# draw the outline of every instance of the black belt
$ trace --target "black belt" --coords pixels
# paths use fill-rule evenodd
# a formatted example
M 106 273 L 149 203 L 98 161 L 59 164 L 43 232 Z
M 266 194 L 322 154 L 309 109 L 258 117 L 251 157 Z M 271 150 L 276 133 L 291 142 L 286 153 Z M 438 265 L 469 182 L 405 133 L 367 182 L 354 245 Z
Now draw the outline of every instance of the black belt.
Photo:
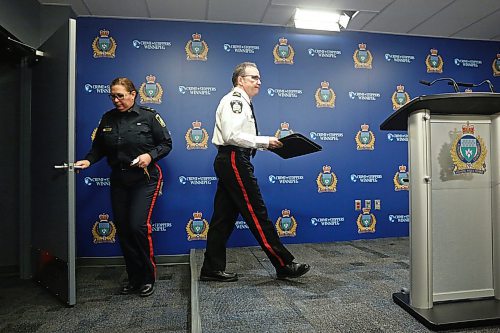
M 128 163 L 118 163 L 118 165 L 112 167 L 112 170 L 115 171 L 143 171 L 143 169 L 136 166 L 132 166 Z M 153 163 L 149 164 L 151 165 L 155 164 Z M 148 168 L 149 170 L 149 165 Z
M 251 155 L 253 149 L 249 148 L 245 148 L 231 145 L 227 145 L 225 146 L 220 146 L 218 147 L 218 151 L 223 153 L 227 152 L 231 152 L 233 151 L 242 153 L 246 155 Z

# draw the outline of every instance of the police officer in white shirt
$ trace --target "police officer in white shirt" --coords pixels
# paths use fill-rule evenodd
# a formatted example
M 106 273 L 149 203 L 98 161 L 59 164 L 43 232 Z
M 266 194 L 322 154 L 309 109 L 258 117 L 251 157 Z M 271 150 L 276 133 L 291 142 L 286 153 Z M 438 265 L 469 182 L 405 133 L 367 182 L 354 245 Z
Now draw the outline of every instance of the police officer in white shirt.
M 214 211 L 210 223 L 204 261 L 201 271 L 200 280 L 205 281 L 221 281 L 226 282 L 235 281 L 239 278 L 236 273 L 226 272 L 226 243 L 232 232 L 239 213 L 243 217 L 249 228 L 276 269 L 276 274 L 278 279 L 295 278 L 303 275 L 311 269 L 309 265 L 296 263 L 293 256 L 282 244 L 272 222 L 269 219 L 267 209 L 261 195 L 250 158 L 254 156 L 257 149 L 274 149 L 282 147 L 282 143 L 274 136 L 259 136 L 251 99 L 260 92 L 261 78 L 256 63 L 244 62 L 235 67 L 232 77 L 233 89 L 222 98 L 216 111 L 216 120 L 212 142 L 219 150 L 214 162 L 214 167 L 218 182 L 217 190 L 214 201 Z

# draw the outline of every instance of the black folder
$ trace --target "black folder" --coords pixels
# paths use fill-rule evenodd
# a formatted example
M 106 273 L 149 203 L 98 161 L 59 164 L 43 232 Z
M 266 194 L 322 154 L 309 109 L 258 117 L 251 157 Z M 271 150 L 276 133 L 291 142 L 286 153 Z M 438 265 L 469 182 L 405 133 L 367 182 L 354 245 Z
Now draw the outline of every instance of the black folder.
M 322 150 L 322 147 L 309 139 L 303 135 L 299 133 L 294 133 L 280 139 L 278 140 L 283 143 L 283 147 L 275 149 L 270 150 L 285 159 L 317 152 Z

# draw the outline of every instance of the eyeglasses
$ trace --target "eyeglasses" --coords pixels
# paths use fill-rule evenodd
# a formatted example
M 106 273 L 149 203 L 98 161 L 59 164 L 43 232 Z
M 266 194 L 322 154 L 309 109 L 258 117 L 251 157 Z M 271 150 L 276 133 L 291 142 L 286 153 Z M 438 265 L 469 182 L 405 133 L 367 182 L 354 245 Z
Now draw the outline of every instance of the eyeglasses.
M 109 98 L 112 100 L 116 99 L 115 98 L 119 100 L 123 100 L 124 99 L 126 95 L 121 93 L 116 93 L 118 94 L 108 94 Z
M 261 77 L 258 75 L 242 75 L 242 77 L 250 77 L 254 80 L 257 81 L 261 80 Z

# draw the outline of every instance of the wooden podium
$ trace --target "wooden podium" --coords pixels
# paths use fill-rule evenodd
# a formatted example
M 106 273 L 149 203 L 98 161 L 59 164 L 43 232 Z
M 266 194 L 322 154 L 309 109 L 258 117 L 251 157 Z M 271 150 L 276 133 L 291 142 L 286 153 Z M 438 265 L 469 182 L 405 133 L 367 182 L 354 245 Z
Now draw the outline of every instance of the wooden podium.
M 500 324 L 500 93 L 454 93 L 416 97 L 385 120 L 380 126 L 381 130 L 408 130 L 408 160 L 410 179 L 410 292 L 401 292 L 393 294 L 394 301 L 427 327 L 434 330 Z

